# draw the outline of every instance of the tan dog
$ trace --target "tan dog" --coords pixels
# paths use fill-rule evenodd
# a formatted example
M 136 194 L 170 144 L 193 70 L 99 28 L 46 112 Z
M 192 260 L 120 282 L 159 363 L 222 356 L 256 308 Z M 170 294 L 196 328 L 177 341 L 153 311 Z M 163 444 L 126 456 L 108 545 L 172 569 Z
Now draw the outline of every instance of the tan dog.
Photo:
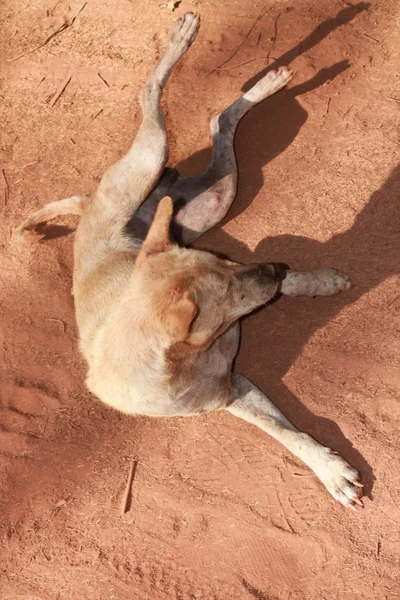
M 175 24 L 165 53 L 141 94 L 143 121 L 130 151 L 106 172 L 92 198 L 74 197 L 48 205 L 27 219 L 18 230 L 21 237 L 41 238 L 36 226 L 60 214 L 81 214 L 75 240 L 74 292 L 81 350 L 89 366 L 87 385 L 101 400 L 125 413 L 157 416 L 194 415 L 207 411 L 223 409 L 258 426 L 278 440 L 312 469 L 336 500 L 351 508 L 361 503 L 362 488 L 358 472 L 342 458 L 293 426 L 266 396 L 244 376 L 232 372 L 232 362 L 238 350 L 239 318 L 267 302 L 279 292 L 290 295 L 331 295 L 350 286 L 347 276 L 332 269 L 321 269 L 308 272 L 278 271 L 269 263 L 246 266 L 223 260 L 209 253 L 183 247 L 220 221 L 226 214 L 236 194 L 237 174 L 233 140 L 237 123 L 252 106 L 283 88 L 293 76 L 286 68 L 270 72 L 238 100 L 212 120 L 213 158 L 208 170 L 198 177 L 180 177 L 176 170 L 164 169 L 168 159 L 168 141 L 160 101 L 163 89 L 173 68 L 195 39 L 199 25 L 199 16 L 189 12 Z

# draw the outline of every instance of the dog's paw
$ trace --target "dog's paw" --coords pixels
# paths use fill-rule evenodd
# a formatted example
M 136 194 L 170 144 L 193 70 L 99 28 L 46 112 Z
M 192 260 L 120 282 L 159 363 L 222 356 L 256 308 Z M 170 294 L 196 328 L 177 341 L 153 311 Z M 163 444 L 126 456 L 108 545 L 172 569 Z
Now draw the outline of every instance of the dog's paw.
M 310 271 L 318 278 L 318 289 L 316 295 L 323 296 L 333 295 L 341 291 L 348 290 L 351 286 L 351 281 L 347 275 L 333 268 L 323 268 Z
M 286 67 L 282 67 L 276 71 L 274 70 L 270 71 L 247 92 L 243 97 L 252 102 L 259 102 L 268 97 L 274 94 L 286 86 L 293 76 L 293 72 Z
M 346 507 L 355 510 L 356 505 L 363 506 L 361 499 L 363 492 L 363 486 L 360 480 L 361 478 L 359 472 L 354 468 L 344 459 L 329 448 L 323 448 L 325 455 L 321 459 L 321 463 L 315 471 L 322 482 L 333 497 Z
M 282 279 L 281 288 L 281 292 L 286 295 L 293 296 L 309 296 L 313 297 L 320 296 L 328 296 L 336 294 L 341 291 L 348 289 L 351 285 L 350 279 L 343 273 L 331 268 L 321 268 L 303 272 L 293 271 L 287 271 Z
M 196 13 L 188 12 L 178 19 L 171 33 L 170 42 L 172 44 L 182 53 L 188 49 L 195 39 L 197 35 L 200 23 L 200 16 Z

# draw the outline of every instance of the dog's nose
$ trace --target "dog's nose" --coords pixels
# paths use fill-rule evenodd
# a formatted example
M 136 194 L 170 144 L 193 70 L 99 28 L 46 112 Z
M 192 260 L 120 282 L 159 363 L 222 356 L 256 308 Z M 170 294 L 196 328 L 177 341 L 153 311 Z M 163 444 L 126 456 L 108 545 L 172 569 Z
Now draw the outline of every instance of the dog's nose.
M 240 278 L 244 281 L 257 281 L 261 286 L 265 286 L 268 282 L 273 283 L 279 281 L 274 264 L 272 263 L 256 263 L 247 266 L 242 272 Z
M 276 279 L 276 275 L 275 270 L 273 263 L 258 263 L 257 266 L 257 272 L 258 276 L 262 278 L 266 278 L 274 280 Z
M 260 276 L 272 278 L 273 280 L 280 281 L 286 278 L 286 272 L 291 268 L 285 263 L 258 263 L 257 265 Z
M 274 276 L 277 281 L 282 281 L 286 276 L 286 272 L 291 269 L 290 268 L 287 264 L 283 263 L 268 263 L 273 267 L 274 271 Z

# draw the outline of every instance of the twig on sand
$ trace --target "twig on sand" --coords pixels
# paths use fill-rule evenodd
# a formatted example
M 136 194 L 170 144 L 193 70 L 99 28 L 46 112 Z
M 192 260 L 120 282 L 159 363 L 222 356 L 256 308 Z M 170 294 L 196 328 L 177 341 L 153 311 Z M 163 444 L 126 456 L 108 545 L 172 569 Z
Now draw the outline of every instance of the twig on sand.
M 2 172 L 5 183 L 4 200 L 5 206 L 7 206 L 9 198 L 9 186 L 5 171 L 4 167 L 3 169 L 2 167 Z
M 400 297 L 400 295 L 397 295 L 387 306 L 387 308 L 391 307 Z
M 305 158 L 305 155 L 303 155 L 298 159 L 291 165 L 286 169 L 286 173 L 287 172 L 295 167 L 299 162 Z
M 273 50 L 277 39 L 278 31 L 277 24 L 278 20 L 281 15 L 279 12 L 275 19 L 274 24 L 274 34 L 272 38 L 272 43 L 270 48 L 266 56 L 266 61 L 268 61 L 268 63 L 270 59 L 270 55 Z
M 131 463 L 127 481 L 126 485 L 123 499 L 121 507 L 121 514 L 123 515 L 127 512 L 128 508 L 130 494 L 131 492 L 131 488 L 136 468 L 137 464 L 137 460 L 132 460 Z
M 109 89 L 110 87 L 110 85 L 109 84 L 103 76 L 98 72 L 97 75 L 103 82 Z
M 73 74 L 69 73 L 65 79 L 64 79 L 55 93 L 51 99 L 49 103 L 49 107 L 53 107 L 62 94 L 65 90 L 71 80 Z
M 43 76 L 36 88 L 37 90 L 43 82 L 43 80 L 44 82 L 46 78 L 47 77 Z
M 370 39 L 377 43 L 382 43 L 379 40 L 365 33 L 362 33 L 363 36 L 368 38 L 369 39 Z
M 86 1 L 75 14 L 71 18 L 66 20 L 61 26 L 46 38 L 44 42 L 33 48 L 10 59 L 7 59 L 7 62 L 12 62 L 20 59 L 32 53 L 46 45 L 50 41 L 56 36 L 68 28 L 72 26 L 75 21 L 77 17 L 83 10 L 87 3 Z
M 329 112 L 331 100 L 331 98 L 330 96 L 327 102 L 326 113 L 325 112 L 326 116 Z
M 262 56 L 258 56 L 260 57 L 255 57 L 247 60 L 243 62 L 227 67 L 219 68 L 214 69 L 217 71 L 225 71 L 229 70 L 234 69 L 247 64 L 256 60 L 264 59 L 266 57 Z
M 244 44 L 252 32 L 256 25 L 272 8 L 268 8 L 268 9 L 259 15 L 253 23 L 249 30 L 239 45 L 233 53 L 225 60 L 221 64 L 205 74 L 202 77 L 208 76 L 209 75 L 216 71 L 218 71 L 236 55 Z
M 103 111 L 104 110 L 103 108 L 101 109 L 91 117 L 91 120 L 95 120 Z

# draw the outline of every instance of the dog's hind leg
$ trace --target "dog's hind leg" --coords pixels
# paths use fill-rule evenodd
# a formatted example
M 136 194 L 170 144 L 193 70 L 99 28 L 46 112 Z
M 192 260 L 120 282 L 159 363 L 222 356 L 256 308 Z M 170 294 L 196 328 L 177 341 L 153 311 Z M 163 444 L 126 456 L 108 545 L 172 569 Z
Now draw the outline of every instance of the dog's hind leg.
M 99 185 L 94 201 L 96 208 L 105 211 L 101 214 L 105 220 L 119 228 L 123 228 L 131 216 L 156 185 L 168 159 L 168 141 L 163 112 L 160 103 L 163 89 L 174 67 L 193 42 L 197 34 L 199 23 L 198 15 L 191 13 L 187 13 L 176 22 L 173 29 L 165 52 L 161 60 L 155 69 L 140 96 L 140 101 L 143 113 L 143 120 L 132 146 L 126 155 L 105 173 Z
M 202 175 L 191 177 L 176 177 L 167 190 L 163 190 L 163 194 L 159 194 L 157 187 L 151 196 L 145 201 L 136 214 L 136 219 L 140 220 L 149 226 L 154 216 L 157 205 L 161 195 L 169 194 L 174 200 L 175 208 L 174 232 L 178 240 L 186 244 L 191 242 L 223 219 L 235 198 L 237 186 L 237 167 L 234 146 L 234 137 L 237 126 L 242 117 L 256 104 L 280 90 L 288 83 L 292 76 L 291 71 L 284 67 L 277 71 L 271 71 L 252 88 L 221 113 L 211 120 L 211 130 L 213 138 L 213 154 L 211 163 L 206 171 Z
M 213 138 L 213 155 L 211 163 L 206 172 L 197 177 L 186 177 L 178 179 L 170 193 L 172 197 L 182 204 L 176 215 L 175 222 L 181 233 L 183 243 L 189 243 L 222 220 L 227 213 L 236 195 L 237 187 L 237 166 L 234 148 L 234 137 L 237 126 L 242 117 L 255 105 L 285 87 L 293 73 L 284 67 L 277 71 L 271 71 L 252 88 L 220 114 L 213 118 L 210 125 Z

